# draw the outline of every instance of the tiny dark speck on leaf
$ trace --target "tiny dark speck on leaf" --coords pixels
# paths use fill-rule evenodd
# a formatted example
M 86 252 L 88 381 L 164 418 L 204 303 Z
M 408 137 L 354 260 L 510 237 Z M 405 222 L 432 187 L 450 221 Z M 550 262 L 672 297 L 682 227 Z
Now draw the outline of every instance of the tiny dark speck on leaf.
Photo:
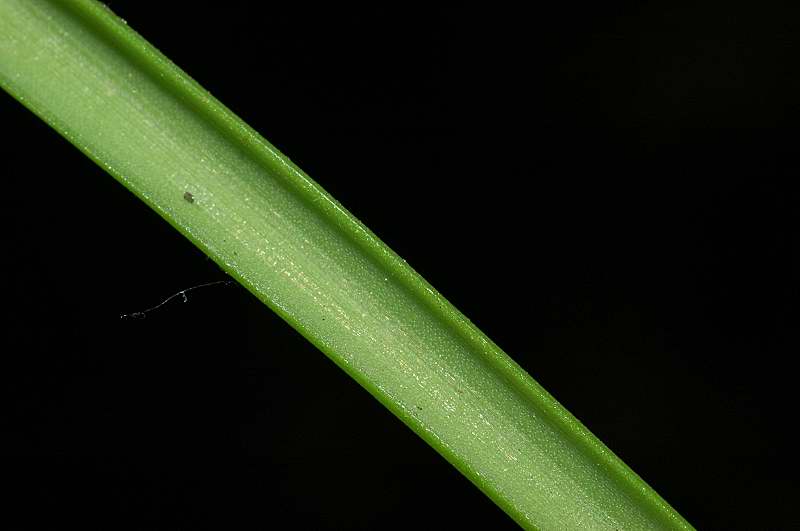
M 183 195 L 183 197 L 186 201 L 190 203 L 194 203 L 194 198 L 192 194 L 190 192 L 186 191 Z

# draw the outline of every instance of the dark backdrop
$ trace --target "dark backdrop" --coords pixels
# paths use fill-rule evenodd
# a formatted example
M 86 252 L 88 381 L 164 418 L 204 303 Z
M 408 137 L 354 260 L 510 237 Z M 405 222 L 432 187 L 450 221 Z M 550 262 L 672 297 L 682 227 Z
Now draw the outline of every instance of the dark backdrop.
M 468 9 L 265 7 L 259 2 L 190 3 L 165 11 L 164 2 L 111 1 L 113 10 L 315 178 L 479 326 L 688 519 L 702 529 L 785 529 L 797 524 L 794 427 L 797 338 L 797 198 L 789 184 L 797 175 L 800 10 L 721 2 L 679 8 L 673 1 L 536 8 L 529 12 Z M 140 321 L 121 321 L 118 314 L 143 309 L 182 289 L 226 276 L 141 202 L 8 96 L 0 95 L 4 241 L 2 382 L 10 412 L 2 420 L 7 459 L 22 467 L 6 477 L 31 528 L 42 518 L 132 527 L 193 528 L 217 521 L 231 527 L 265 527 L 286 519 L 298 528 L 513 528 L 513 523 L 458 473 L 289 327 L 237 285 L 196 290 L 188 304 L 172 304 Z

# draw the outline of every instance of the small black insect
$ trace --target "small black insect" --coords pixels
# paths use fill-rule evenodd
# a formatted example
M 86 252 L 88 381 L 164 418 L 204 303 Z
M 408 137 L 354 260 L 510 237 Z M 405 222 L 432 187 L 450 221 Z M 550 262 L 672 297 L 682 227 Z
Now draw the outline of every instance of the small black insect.
M 183 198 L 189 203 L 194 203 L 194 199 L 193 194 L 188 191 L 187 191 L 183 194 Z

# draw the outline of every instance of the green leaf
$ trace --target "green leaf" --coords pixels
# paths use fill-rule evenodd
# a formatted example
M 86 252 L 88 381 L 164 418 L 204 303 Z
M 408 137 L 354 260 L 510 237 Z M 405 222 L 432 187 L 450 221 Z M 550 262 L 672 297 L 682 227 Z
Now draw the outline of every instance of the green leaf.
M 691 529 L 689 524 L 505 354 L 393 252 L 304 173 L 102 5 L 91 0 L 0 0 L 0 85 L 131 190 L 309 340 L 472 481 L 522 526 L 543 529 Z

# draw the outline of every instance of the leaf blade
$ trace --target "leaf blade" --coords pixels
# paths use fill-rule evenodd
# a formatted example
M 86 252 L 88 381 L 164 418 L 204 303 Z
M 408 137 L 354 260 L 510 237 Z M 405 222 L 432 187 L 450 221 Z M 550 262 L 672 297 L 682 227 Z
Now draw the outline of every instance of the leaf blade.
M 0 5 L 0 84 L 129 188 L 312 342 L 445 457 L 523 526 L 546 528 L 689 528 L 687 523 L 521 369 L 385 245 L 287 159 L 102 6 L 85 0 L 75 2 L 4 0 Z

